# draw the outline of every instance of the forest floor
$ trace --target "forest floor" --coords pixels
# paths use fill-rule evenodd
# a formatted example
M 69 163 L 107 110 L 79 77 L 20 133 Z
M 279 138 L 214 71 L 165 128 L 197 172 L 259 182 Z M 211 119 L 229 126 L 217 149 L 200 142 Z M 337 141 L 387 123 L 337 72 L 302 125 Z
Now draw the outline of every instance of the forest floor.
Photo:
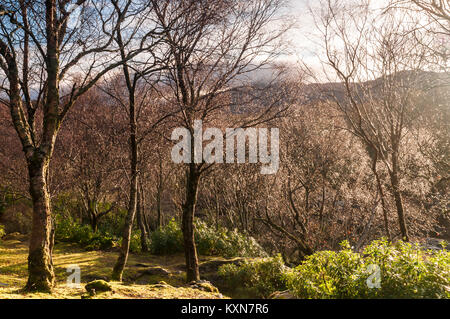
M 86 298 L 88 294 L 84 287 L 86 283 L 99 279 L 108 280 L 117 257 L 117 252 L 111 251 L 86 251 L 72 244 L 64 243 L 57 243 L 54 250 L 53 259 L 56 282 L 56 286 L 52 294 L 38 293 L 26 293 L 21 290 L 26 284 L 27 276 L 27 266 L 28 246 L 26 238 L 18 236 L 16 239 L 0 240 L 0 299 L 43 298 L 73 299 Z M 185 283 L 184 256 L 180 255 L 170 256 L 154 256 L 147 253 L 131 254 L 124 272 L 123 282 L 110 282 L 113 291 L 94 295 L 88 298 L 115 299 L 141 298 L 146 299 L 186 299 L 190 298 L 209 299 L 228 298 L 217 292 L 206 291 L 194 288 Z M 81 271 L 81 285 L 77 288 L 72 288 L 67 285 L 67 279 L 70 274 L 66 269 L 71 265 L 77 265 Z M 154 274 L 148 275 L 145 270 L 153 267 L 161 267 L 168 271 L 168 274 L 158 275 Z M 200 263 L 217 262 L 221 263 L 220 258 L 208 257 L 200 257 Z

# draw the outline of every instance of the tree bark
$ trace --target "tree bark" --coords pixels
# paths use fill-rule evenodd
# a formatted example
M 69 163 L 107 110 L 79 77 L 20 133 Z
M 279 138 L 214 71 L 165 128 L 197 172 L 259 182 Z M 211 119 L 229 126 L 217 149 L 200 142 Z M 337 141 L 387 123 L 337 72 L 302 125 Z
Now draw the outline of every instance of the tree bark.
M 129 114 L 130 152 L 130 173 L 131 177 L 129 202 L 127 215 L 124 228 L 120 253 L 117 261 L 113 269 L 112 280 L 122 281 L 122 276 L 128 257 L 133 224 L 136 213 L 138 190 L 138 156 L 137 125 L 136 112 L 135 97 L 136 81 L 132 81 L 130 73 L 129 66 L 125 63 L 123 66 L 123 71 L 128 92 Z M 126 60 L 125 47 L 122 38 L 120 28 L 116 40 L 120 50 L 121 57 L 124 61 Z
M 195 242 L 194 217 L 200 173 L 195 163 L 190 163 L 186 173 L 186 191 L 185 200 L 182 206 L 182 226 L 184 245 L 186 264 L 186 277 L 188 282 L 200 280 L 197 251 Z
M 141 196 L 141 192 L 138 193 L 137 202 L 137 218 L 140 231 L 141 248 L 142 252 L 148 252 L 149 250 L 147 241 L 148 235 L 145 227 L 143 215 L 142 203 Z
M 33 204 L 33 211 L 32 232 L 30 240 L 28 263 L 28 280 L 25 289 L 29 291 L 37 291 L 50 292 L 54 284 L 54 274 L 51 254 L 53 246 L 51 207 L 47 183 L 48 168 L 52 154 L 56 137 L 60 127 L 59 106 L 59 59 L 58 32 L 56 27 L 57 11 L 56 0 L 46 0 L 46 29 L 47 51 L 46 61 L 47 73 L 47 91 L 46 102 L 43 108 L 44 115 L 42 136 L 40 146 L 34 150 L 29 156 L 26 151 L 30 183 L 30 193 Z
M 156 198 L 157 204 L 157 224 L 156 228 L 159 229 L 162 225 L 162 221 L 161 202 L 161 194 L 163 185 L 163 178 L 162 173 L 163 175 L 162 166 L 162 160 L 160 156 L 159 161 L 159 165 L 158 182 Z
M 30 181 L 30 192 L 32 199 L 33 207 L 32 230 L 29 247 L 28 266 L 28 271 L 29 275 L 25 290 L 30 291 L 35 291 L 50 292 L 54 284 L 54 274 L 51 254 L 52 246 L 52 225 L 50 205 L 50 200 L 46 180 L 48 165 L 47 161 L 36 160 L 28 164 L 28 168 Z
M 95 203 L 89 203 L 89 209 L 88 207 L 89 212 L 88 215 L 90 216 L 91 222 L 91 226 L 94 233 L 96 233 L 98 229 L 98 220 L 97 215 L 95 211 L 95 208 L 90 205 L 95 205 Z
M 377 160 L 375 158 L 372 163 L 372 170 L 375 176 L 378 190 L 380 194 L 380 197 L 382 206 L 384 223 L 386 235 L 389 241 L 391 241 L 391 236 L 389 228 L 388 214 L 384 193 L 382 186 L 381 180 L 378 173 L 376 165 Z
M 129 206 L 125 223 L 123 233 L 121 247 L 120 251 L 119 256 L 113 269 L 112 279 L 118 281 L 122 281 L 123 272 L 128 258 L 133 224 L 136 213 L 137 201 L 137 171 L 136 166 L 137 162 L 135 156 L 133 156 L 132 165 L 134 172 L 131 183 L 130 188 L 130 197 Z M 137 149 L 136 152 L 137 155 Z
M 392 190 L 396 206 L 401 234 L 404 241 L 409 242 L 409 237 L 405 215 L 400 188 L 398 176 L 398 169 L 396 165 L 393 165 L 393 169 L 390 174 Z

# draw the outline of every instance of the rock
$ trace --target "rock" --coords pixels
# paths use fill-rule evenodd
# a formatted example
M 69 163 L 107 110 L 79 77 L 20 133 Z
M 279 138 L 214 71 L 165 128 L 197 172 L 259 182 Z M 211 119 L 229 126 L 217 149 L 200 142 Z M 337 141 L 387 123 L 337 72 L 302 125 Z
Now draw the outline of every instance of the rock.
M 151 267 L 144 270 L 141 274 L 141 276 L 145 275 L 154 276 L 162 276 L 162 277 L 166 276 L 170 276 L 171 273 L 166 269 L 158 266 L 154 267 Z
M 168 278 L 172 276 L 171 272 L 164 268 L 157 266 L 155 267 L 151 267 L 141 271 L 131 279 L 137 283 L 140 284 L 153 284 L 159 282 L 163 279 L 164 279 Z
M 163 281 L 160 281 L 159 283 L 151 285 L 152 288 L 168 288 L 172 287 L 172 286 Z
M 222 259 L 212 260 L 204 262 L 199 265 L 199 272 L 202 273 L 206 273 L 217 272 L 220 266 L 227 264 L 233 264 L 237 265 L 244 262 L 246 258 L 233 258 L 235 259 L 231 259 L 225 260 L 227 259 Z
M 104 292 L 112 291 L 112 289 L 111 285 L 107 282 L 103 280 L 96 280 L 86 284 L 85 288 L 89 293 L 94 294 Z
M 201 290 L 206 292 L 219 293 L 219 290 L 208 281 L 202 280 L 198 281 L 193 281 L 189 283 L 189 287 L 195 289 Z
M 269 299 L 296 299 L 296 297 L 288 290 L 284 291 L 279 291 L 272 293 L 269 297 Z

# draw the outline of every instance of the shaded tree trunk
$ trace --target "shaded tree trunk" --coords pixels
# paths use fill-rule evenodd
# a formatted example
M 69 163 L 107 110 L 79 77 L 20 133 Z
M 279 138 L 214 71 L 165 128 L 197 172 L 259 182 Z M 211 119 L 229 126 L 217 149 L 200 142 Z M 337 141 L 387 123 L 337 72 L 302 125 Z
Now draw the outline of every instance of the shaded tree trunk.
M 98 221 L 95 215 L 94 217 L 93 215 L 92 219 L 91 224 L 93 232 L 96 233 L 98 229 Z
M 372 172 L 373 172 L 376 179 L 377 186 L 380 196 L 382 207 L 384 223 L 386 235 L 389 241 L 391 241 L 391 236 L 389 228 L 388 214 L 387 207 L 386 205 L 384 192 L 382 186 L 381 180 L 378 173 L 376 165 L 377 164 L 377 160 L 375 159 L 373 160 L 372 161 Z
M 156 229 L 160 228 L 162 225 L 162 220 L 161 203 L 161 199 L 159 190 L 158 189 L 157 198 L 157 222 Z
M 150 233 L 151 235 L 151 227 L 150 227 L 146 212 L 145 208 L 146 206 L 146 201 L 144 189 L 141 183 L 140 190 L 139 194 L 140 193 L 142 212 L 142 216 L 141 214 L 143 224 L 145 228 L 149 241 L 151 240 Z
M 91 221 L 91 227 L 94 233 L 96 233 L 98 229 L 98 221 L 97 214 L 96 214 L 94 209 L 91 205 L 94 205 L 91 203 L 90 202 L 88 210 L 89 208 L 89 214 Z
M 402 239 L 407 242 L 409 241 L 409 237 L 405 215 L 400 186 L 398 175 L 398 168 L 397 161 L 395 158 L 393 161 L 393 168 L 391 173 L 390 171 L 390 176 L 393 195 L 395 202 L 398 216 L 400 231 L 401 231 Z
M 143 217 L 142 201 L 141 196 L 141 192 L 138 193 L 137 202 L 137 218 L 140 231 L 140 235 L 141 247 L 142 252 L 148 252 L 149 250 L 147 240 L 148 236 L 145 225 L 145 221 Z
M 200 280 L 198 261 L 195 239 L 194 218 L 198 187 L 200 177 L 200 173 L 195 163 L 190 163 L 186 173 L 186 189 L 185 200 L 182 206 L 182 226 L 186 266 L 186 277 L 188 282 Z
M 157 229 L 161 227 L 162 225 L 162 220 L 161 201 L 161 196 L 163 184 L 163 179 L 162 160 L 160 156 L 159 161 L 159 169 L 158 180 L 157 195 L 156 193 L 157 199 L 156 197 L 157 203 Z

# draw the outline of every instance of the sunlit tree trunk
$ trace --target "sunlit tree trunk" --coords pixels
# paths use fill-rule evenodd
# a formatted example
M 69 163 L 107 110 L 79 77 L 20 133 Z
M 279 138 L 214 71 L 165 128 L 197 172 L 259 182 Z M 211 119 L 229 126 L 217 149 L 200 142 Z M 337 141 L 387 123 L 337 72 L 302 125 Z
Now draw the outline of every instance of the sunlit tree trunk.
M 51 219 L 50 200 L 47 188 L 46 179 L 48 164 L 37 159 L 35 162 L 30 162 L 28 167 L 30 182 L 30 192 L 32 199 L 33 207 L 32 230 L 29 247 L 28 266 L 29 275 L 26 289 L 30 291 L 39 291 L 50 292 L 54 284 L 54 274 L 51 256 L 52 244 L 51 227 L 52 223 Z
M 191 163 L 187 169 L 186 176 L 186 190 L 185 199 L 182 208 L 183 215 L 182 216 L 182 226 L 186 264 L 186 277 L 188 282 L 192 281 L 196 281 L 200 279 L 198 263 L 198 259 L 195 241 L 194 217 L 197 198 L 198 187 L 200 175 L 195 163 Z
M 148 235 L 145 226 L 145 220 L 143 214 L 143 207 L 142 196 L 141 191 L 138 192 L 137 203 L 137 217 L 138 225 L 140 230 L 140 234 L 141 248 L 142 252 L 148 252 L 149 248 L 148 247 L 147 241 Z
M 122 281 L 123 272 L 128 258 L 133 225 L 137 208 L 138 184 L 138 152 L 137 129 L 135 94 L 136 85 L 132 83 L 129 66 L 125 63 L 123 66 L 123 71 L 129 96 L 128 97 L 129 119 L 129 141 L 130 150 L 129 154 L 130 158 L 130 170 L 131 180 L 130 185 L 128 210 L 125 222 L 119 256 L 113 269 L 112 280 Z M 117 35 L 117 42 L 119 46 L 121 56 L 125 61 L 125 49 L 120 30 Z

